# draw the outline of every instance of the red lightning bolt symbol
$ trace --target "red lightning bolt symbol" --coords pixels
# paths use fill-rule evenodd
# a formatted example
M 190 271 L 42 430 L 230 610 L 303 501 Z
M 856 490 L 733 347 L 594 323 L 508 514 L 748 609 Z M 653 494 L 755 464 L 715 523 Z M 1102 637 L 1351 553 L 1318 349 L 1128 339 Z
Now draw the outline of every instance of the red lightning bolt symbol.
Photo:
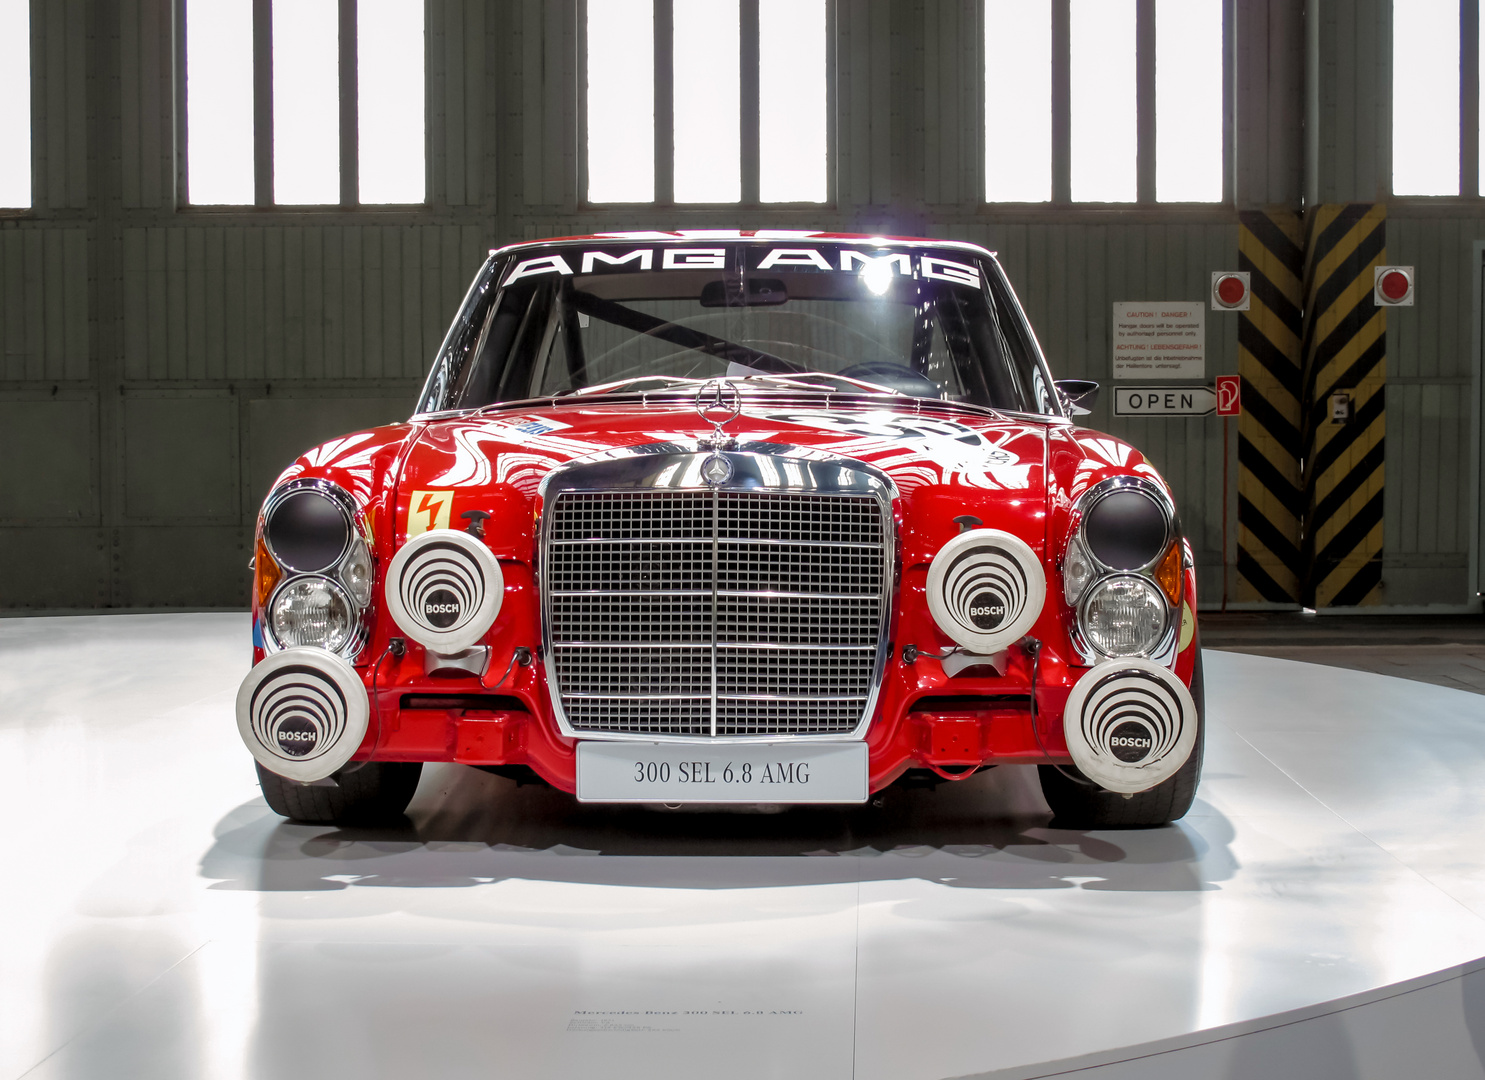
M 429 493 L 424 495 L 421 501 L 421 505 L 417 508 L 417 513 L 428 515 L 428 529 L 432 528 L 437 518 L 438 509 L 441 507 L 443 500 L 441 496 Z

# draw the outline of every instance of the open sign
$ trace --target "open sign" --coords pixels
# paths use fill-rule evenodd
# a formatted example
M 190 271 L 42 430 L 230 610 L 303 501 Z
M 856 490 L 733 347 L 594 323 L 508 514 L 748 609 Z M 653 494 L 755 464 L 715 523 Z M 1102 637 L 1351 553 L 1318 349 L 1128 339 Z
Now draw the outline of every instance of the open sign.
M 1217 404 L 1217 396 L 1212 387 L 1203 385 L 1175 385 L 1163 386 L 1116 387 L 1114 415 L 1119 416 L 1202 416 L 1213 413 Z

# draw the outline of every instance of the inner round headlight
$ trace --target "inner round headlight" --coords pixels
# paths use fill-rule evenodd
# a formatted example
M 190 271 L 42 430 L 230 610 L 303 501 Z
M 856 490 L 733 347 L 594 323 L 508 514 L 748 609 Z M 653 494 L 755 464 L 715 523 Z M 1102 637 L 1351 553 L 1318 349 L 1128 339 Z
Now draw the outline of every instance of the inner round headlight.
M 1079 625 L 1087 641 L 1099 652 L 1110 657 L 1126 656 L 1148 652 L 1156 646 L 1167 624 L 1167 604 L 1155 584 L 1143 577 L 1122 575 L 1107 578 L 1094 585 L 1080 609 Z
M 316 487 L 301 487 L 271 498 L 264 520 L 263 535 L 275 558 L 281 565 L 296 571 L 310 573 L 324 571 L 335 565 L 345 553 L 352 536 L 352 523 L 345 507 L 329 493 Z
M 347 644 L 354 630 L 355 622 L 352 605 L 343 591 L 328 579 L 311 577 L 297 579 L 282 587 L 271 602 L 270 625 L 274 639 L 283 648 L 310 646 L 337 652 Z
M 1137 570 L 1150 565 L 1165 551 L 1171 538 L 1171 524 L 1166 511 L 1150 494 L 1137 488 L 1111 491 L 1097 500 L 1088 511 L 1083 521 L 1083 534 L 1094 557 L 1106 567 L 1116 570 Z

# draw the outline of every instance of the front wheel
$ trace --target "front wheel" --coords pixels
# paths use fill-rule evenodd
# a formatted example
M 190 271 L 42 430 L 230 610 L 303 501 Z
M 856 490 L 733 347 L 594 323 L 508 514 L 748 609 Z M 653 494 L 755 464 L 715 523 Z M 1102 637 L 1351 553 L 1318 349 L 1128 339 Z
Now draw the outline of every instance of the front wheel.
M 1204 746 L 1204 682 L 1202 657 L 1198 640 L 1190 691 L 1196 707 L 1198 721 L 1196 742 L 1187 761 L 1172 777 L 1148 790 L 1127 796 L 1102 789 L 1088 780 L 1073 766 L 1040 765 L 1038 769 L 1042 792 L 1054 815 L 1053 827 L 1080 829 L 1134 828 L 1159 826 L 1179 819 L 1190 810 L 1200 778 Z
M 281 776 L 257 764 L 258 778 L 265 800 L 273 811 L 294 821 L 312 824 L 357 825 L 381 825 L 395 823 L 401 818 L 417 787 L 422 769 L 422 762 L 367 762 L 350 764 L 334 776 L 337 786 L 310 786 Z

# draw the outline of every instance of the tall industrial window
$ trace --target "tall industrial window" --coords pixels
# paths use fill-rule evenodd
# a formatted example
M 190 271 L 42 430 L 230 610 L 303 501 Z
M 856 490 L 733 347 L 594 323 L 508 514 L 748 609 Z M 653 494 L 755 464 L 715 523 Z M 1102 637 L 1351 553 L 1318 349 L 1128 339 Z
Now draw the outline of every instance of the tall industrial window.
M 1397 196 L 1448 197 L 1485 195 L 1485 65 L 1485 3 L 1470 0 L 1394 0 L 1391 6 L 1392 70 L 1392 193 Z
M 986 166 L 986 193 L 988 201 L 1043 202 L 1052 199 L 1052 43 L 1051 0 L 985 0 Z
M 825 3 L 794 0 L 759 0 L 759 195 L 762 202 L 825 202 L 827 198 L 827 32 Z
M 740 5 L 736 0 L 673 0 L 674 201 L 692 203 L 727 203 L 741 200 Z
M 587 0 L 586 95 L 587 201 L 594 204 L 651 202 L 693 204 L 824 202 L 827 198 L 828 53 L 826 0 Z
M 190 30 L 186 41 L 187 117 L 187 164 L 191 202 L 201 204 L 251 204 L 254 200 L 253 51 L 253 0 L 187 0 L 186 19 Z
M 1155 112 L 1156 126 L 1156 199 L 1165 202 L 1220 202 L 1223 196 L 1222 0 L 1156 0 Z
M 0 0 L 0 100 L 6 103 L 0 111 L 0 208 L 24 209 L 32 206 L 32 166 L 31 141 L 29 0 Z
M 1224 33 L 1222 0 L 1060 0 L 983 0 L 985 35 L 985 198 L 991 202 L 1220 202 L 1224 197 Z
M 1393 162 L 1392 191 L 1400 195 L 1459 195 L 1460 183 L 1460 0 L 1408 0 L 1393 4 Z
M 198 205 L 332 205 L 423 202 L 426 197 L 424 138 L 424 0 L 184 0 L 186 35 L 186 185 L 188 202 Z M 353 40 L 343 40 L 342 30 L 354 25 Z
M 334 0 L 274 0 L 272 11 L 272 42 L 274 202 L 284 204 L 331 204 L 340 202 L 339 57 L 338 1 Z
M 1135 0 L 1072 0 L 1070 7 L 1070 75 L 1071 197 L 1074 201 L 1131 202 L 1137 199 L 1137 104 Z
M 589 200 L 593 202 L 646 202 L 654 200 L 655 181 L 654 126 L 654 20 L 651 0 L 590 0 L 587 9 L 588 61 L 587 114 Z
M 358 112 L 359 196 L 361 204 L 414 204 L 426 199 L 424 5 L 403 0 L 358 0 L 357 88 Z

